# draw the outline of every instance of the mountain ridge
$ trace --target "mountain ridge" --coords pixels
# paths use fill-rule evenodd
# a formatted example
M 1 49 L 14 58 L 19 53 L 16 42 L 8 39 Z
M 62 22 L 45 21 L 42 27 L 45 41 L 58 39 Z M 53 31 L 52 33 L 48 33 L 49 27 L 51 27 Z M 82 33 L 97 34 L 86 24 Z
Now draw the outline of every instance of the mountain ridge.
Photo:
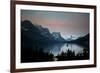
M 37 25 L 37 26 L 29 21 L 30 20 L 23 20 L 25 21 L 21 21 L 21 33 L 23 34 L 21 34 L 23 38 L 22 39 L 25 37 L 29 38 L 30 39 L 32 40 L 30 41 L 37 42 L 47 42 L 45 43 L 49 42 L 47 43 L 52 42 L 52 43 L 55 42 L 64 42 L 65 40 L 61 35 L 59 31 L 59 33 L 57 32 L 50 33 L 49 29 L 47 28 L 42 27 L 41 25 Z M 56 35 L 56 37 L 53 36 Z M 57 40 L 56 38 L 57 36 Z

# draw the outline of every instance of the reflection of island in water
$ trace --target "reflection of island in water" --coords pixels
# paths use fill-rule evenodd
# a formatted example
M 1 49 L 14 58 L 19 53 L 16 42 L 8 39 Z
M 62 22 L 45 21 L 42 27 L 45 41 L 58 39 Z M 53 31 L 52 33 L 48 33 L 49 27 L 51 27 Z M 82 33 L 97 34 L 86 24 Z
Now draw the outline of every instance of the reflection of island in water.
M 65 61 L 70 60 L 80 60 L 89 59 L 89 34 L 86 35 L 82 37 L 80 37 L 74 40 L 68 41 L 63 38 L 62 37 L 59 32 L 55 32 L 51 33 L 49 32 L 48 28 L 43 28 L 43 27 L 39 25 L 35 25 L 31 23 L 32 22 L 25 20 L 27 21 L 22 21 L 21 24 L 21 62 L 36 62 L 51 61 L 62 61 L 67 60 Z

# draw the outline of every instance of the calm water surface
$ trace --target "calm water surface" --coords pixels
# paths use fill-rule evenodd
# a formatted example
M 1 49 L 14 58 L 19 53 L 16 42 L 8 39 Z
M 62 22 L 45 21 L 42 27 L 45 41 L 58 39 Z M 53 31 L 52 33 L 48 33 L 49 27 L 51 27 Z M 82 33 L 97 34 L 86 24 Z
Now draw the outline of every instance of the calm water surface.
M 69 43 L 65 43 L 63 44 L 57 44 L 47 45 L 43 46 L 43 50 L 44 52 L 48 52 L 54 54 L 54 56 L 58 56 L 57 55 L 63 52 L 67 52 L 67 50 L 71 50 L 71 51 L 75 52 L 75 55 L 79 53 L 82 53 L 83 51 L 83 49 L 89 49 L 87 47 L 81 46 L 77 44 Z

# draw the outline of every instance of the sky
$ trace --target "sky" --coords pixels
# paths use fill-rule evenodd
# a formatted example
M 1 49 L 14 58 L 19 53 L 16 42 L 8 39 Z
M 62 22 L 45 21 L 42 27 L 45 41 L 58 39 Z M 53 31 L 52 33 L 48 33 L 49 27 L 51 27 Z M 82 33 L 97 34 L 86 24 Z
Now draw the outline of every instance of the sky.
M 31 10 L 21 10 L 21 21 L 28 20 L 30 20 L 33 24 L 37 24 L 42 26 L 43 27 L 48 28 L 51 33 L 54 32 L 60 32 L 62 37 L 66 39 L 70 38 L 70 36 L 73 36 L 75 38 L 82 36 L 83 36 L 89 33 L 89 13 L 85 13 L 73 12 L 62 12 L 58 11 L 60 12 L 56 11 L 47 11 Z

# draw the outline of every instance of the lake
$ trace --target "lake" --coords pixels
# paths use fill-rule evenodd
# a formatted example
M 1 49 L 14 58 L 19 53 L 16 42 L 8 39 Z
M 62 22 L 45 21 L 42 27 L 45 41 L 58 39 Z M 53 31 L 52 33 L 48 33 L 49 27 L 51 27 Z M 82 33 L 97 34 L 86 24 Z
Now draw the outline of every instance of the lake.
M 59 43 L 57 44 L 45 45 L 43 50 L 45 51 L 43 52 L 48 52 L 54 54 L 52 55 L 56 56 L 61 53 L 63 52 L 67 52 L 67 50 L 70 50 L 76 53 L 74 54 L 77 55 L 79 53 L 83 53 L 84 48 L 85 49 L 89 49 L 87 47 L 76 44 L 72 43 Z
M 57 61 L 72 60 L 80 60 L 89 59 L 89 48 L 78 44 L 72 43 L 63 43 L 49 44 L 43 44 L 43 43 L 36 45 L 36 42 L 35 45 L 33 43 L 33 48 L 27 49 L 22 50 L 22 57 L 21 55 L 22 62 L 36 62 L 51 61 Z

